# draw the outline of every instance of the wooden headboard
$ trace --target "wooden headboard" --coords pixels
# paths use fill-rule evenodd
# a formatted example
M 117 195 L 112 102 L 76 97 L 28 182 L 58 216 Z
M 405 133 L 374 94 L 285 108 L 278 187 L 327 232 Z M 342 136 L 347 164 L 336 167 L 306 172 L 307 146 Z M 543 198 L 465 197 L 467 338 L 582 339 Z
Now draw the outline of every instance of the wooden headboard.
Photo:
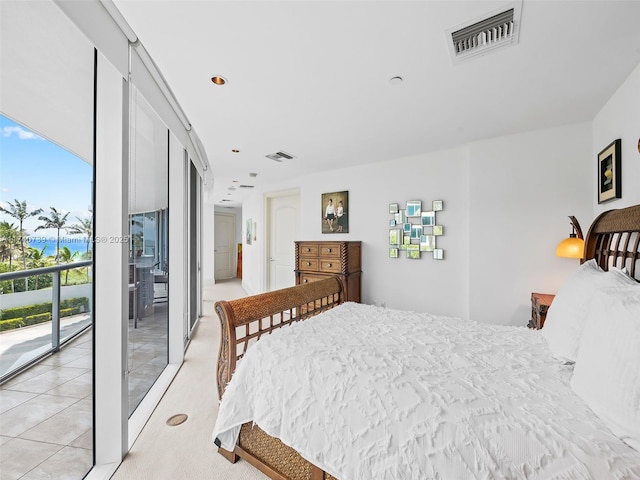
M 608 211 L 601 214 L 596 218 L 590 227 L 585 240 L 585 249 L 583 261 L 593 258 L 605 270 L 613 266 L 620 268 L 626 267 L 630 275 L 640 282 L 640 204 L 629 207 Z
M 276 329 L 313 316 L 343 303 L 345 298 L 345 287 L 340 277 L 336 276 L 317 281 L 229 301 L 217 301 L 214 306 L 221 323 L 221 339 L 218 357 L 217 372 L 218 394 L 220 399 L 236 367 L 236 363 L 245 353 L 250 344 L 258 340 L 262 335 L 270 333 Z

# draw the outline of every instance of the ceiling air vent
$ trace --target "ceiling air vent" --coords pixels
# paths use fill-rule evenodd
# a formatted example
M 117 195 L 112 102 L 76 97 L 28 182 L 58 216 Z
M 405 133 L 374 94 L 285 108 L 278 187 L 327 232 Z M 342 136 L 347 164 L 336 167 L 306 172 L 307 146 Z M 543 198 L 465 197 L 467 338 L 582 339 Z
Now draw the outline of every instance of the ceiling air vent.
M 283 151 L 280 151 L 273 154 L 267 155 L 266 156 L 266 157 L 278 162 L 282 162 L 284 158 L 285 159 L 290 160 L 294 158 L 296 158 L 295 157 Z
M 239 188 L 244 189 L 249 189 L 254 188 L 254 185 L 248 185 L 243 184 L 239 185 Z
M 519 36 L 521 0 L 502 9 L 493 12 L 472 23 L 467 23 L 447 30 L 447 39 L 452 60 L 454 64 L 470 58 L 482 55 L 501 48 L 517 44 Z

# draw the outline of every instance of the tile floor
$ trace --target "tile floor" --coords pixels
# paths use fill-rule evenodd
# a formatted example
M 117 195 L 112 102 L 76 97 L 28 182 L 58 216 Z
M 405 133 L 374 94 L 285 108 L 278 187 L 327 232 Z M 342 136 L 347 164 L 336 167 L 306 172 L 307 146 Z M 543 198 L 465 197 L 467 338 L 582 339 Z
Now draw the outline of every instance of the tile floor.
M 60 351 L 0 386 L 0 480 L 31 480 L 49 478 L 61 480 L 83 478 L 93 464 L 92 435 L 92 336 L 89 330 Z
M 0 386 L 0 480 L 34 480 L 39 479 L 78 480 L 83 478 L 93 465 L 92 332 L 89 330 L 54 354 Z M 134 329 L 131 321 L 129 336 L 129 397 L 130 413 L 134 410 L 167 364 L 167 303 L 154 304 L 154 313 L 139 320 L 138 328 Z

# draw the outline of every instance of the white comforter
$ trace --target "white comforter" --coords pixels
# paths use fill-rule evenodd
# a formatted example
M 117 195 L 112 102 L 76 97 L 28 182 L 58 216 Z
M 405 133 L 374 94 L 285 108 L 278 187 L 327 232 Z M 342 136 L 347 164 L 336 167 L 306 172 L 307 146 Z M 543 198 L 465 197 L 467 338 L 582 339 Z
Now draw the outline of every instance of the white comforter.
M 640 479 L 640 454 L 611 434 L 569 386 L 572 368 L 553 359 L 540 332 L 518 327 L 506 327 L 345 302 L 334 310 L 267 335 L 250 348 L 238 367 L 223 397 L 213 434 L 226 450 L 233 450 L 241 424 L 251 421 L 299 452 L 305 458 L 341 480 L 424 479 Z

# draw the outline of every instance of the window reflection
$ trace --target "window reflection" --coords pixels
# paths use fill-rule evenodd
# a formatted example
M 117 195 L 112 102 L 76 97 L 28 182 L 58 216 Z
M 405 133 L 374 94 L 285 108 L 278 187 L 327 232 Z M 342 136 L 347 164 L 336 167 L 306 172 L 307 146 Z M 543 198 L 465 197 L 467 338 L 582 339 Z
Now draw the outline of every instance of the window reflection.
M 168 134 L 167 128 L 142 96 L 132 86 L 131 128 L 129 178 L 129 221 L 130 229 L 129 252 L 129 316 L 128 363 L 129 415 L 133 413 L 168 363 L 168 253 L 168 232 L 163 226 L 168 214 Z

